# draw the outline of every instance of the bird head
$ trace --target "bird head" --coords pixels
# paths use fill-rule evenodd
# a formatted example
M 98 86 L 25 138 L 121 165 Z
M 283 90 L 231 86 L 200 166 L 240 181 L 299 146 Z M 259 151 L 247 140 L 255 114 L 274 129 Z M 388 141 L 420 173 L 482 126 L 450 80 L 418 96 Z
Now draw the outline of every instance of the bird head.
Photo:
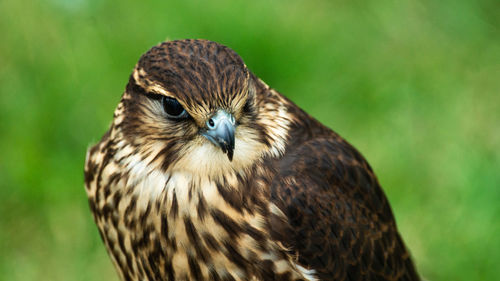
M 121 101 L 115 112 L 114 131 L 123 137 L 124 145 L 129 148 L 121 150 L 139 153 L 139 159 L 164 170 L 174 169 L 188 171 L 204 171 L 210 174 L 221 173 L 228 169 L 238 170 L 249 166 L 272 149 L 275 140 L 274 133 L 266 129 L 267 123 L 271 123 L 269 113 L 279 109 L 259 102 L 256 96 L 257 88 L 265 84 L 253 76 L 239 56 L 229 48 L 214 42 L 203 40 L 181 40 L 162 43 L 154 47 L 142 56 L 134 69 Z

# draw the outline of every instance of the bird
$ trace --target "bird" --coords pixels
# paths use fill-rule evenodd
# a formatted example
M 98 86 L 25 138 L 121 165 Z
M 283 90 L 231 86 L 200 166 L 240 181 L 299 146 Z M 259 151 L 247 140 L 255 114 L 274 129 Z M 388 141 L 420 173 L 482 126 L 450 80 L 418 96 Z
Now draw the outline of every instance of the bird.
M 411 256 L 398 231 L 393 212 L 372 168 L 361 154 L 341 136 L 318 121 L 254 74 L 235 51 L 219 43 L 202 39 L 186 39 L 161 42 L 142 55 L 134 68 L 114 113 L 111 125 L 98 143 L 88 149 L 84 169 L 85 188 L 91 212 L 107 251 L 121 279 L 125 281 L 146 280 L 420 280 Z

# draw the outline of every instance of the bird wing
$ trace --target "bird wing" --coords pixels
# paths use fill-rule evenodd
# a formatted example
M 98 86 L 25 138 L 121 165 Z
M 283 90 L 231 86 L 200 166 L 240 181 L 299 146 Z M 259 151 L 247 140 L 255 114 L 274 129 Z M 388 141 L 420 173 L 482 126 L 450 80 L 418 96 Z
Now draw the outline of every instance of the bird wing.
M 273 230 L 284 244 L 288 246 L 297 257 L 299 264 L 316 272 L 316 276 L 322 280 L 419 280 L 409 255 L 398 233 L 392 212 L 385 196 L 371 168 L 361 154 L 339 136 L 333 136 L 310 140 L 288 151 L 279 163 L 277 176 L 273 180 L 271 191 L 271 199 L 283 212 L 289 221 L 287 227 L 283 227 L 278 224 L 273 224 Z

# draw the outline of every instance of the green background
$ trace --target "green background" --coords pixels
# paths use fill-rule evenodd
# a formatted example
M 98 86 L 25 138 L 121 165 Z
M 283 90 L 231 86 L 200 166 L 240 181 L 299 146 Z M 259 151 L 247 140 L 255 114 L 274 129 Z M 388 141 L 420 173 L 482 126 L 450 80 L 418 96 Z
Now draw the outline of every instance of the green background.
M 429 280 L 494 280 L 500 276 L 500 6 L 498 0 L 466 1 L 367 0 L 363 1 L 143 1 L 53 0 L 47 1 L 1 0 L 0 8 L 0 280 L 118 280 L 90 215 L 83 186 L 83 166 L 86 149 L 106 131 L 132 68 L 142 53 L 165 39 L 206 38 L 228 45 L 243 57 L 250 69 L 270 85 L 286 95 L 311 114 L 341 134 L 364 154 L 375 170 L 395 212 L 400 231 L 412 252 L 420 273 Z

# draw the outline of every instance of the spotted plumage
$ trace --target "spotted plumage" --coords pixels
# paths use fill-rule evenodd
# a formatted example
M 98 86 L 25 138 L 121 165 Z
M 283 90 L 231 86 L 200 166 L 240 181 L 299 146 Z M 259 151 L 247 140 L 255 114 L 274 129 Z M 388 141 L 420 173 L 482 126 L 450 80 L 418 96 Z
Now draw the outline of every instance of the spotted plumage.
M 134 69 L 121 100 L 115 111 L 113 123 L 97 145 L 89 149 L 85 167 L 85 184 L 91 210 L 102 238 L 122 280 L 419 280 L 409 255 L 398 233 L 392 212 L 373 172 L 363 157 L 341 137 L 321 124 L 252 74 L 234 51 L 217 43 L 203 40 L 183 40 L 162 43 L 154 47 L 141 57 Z

